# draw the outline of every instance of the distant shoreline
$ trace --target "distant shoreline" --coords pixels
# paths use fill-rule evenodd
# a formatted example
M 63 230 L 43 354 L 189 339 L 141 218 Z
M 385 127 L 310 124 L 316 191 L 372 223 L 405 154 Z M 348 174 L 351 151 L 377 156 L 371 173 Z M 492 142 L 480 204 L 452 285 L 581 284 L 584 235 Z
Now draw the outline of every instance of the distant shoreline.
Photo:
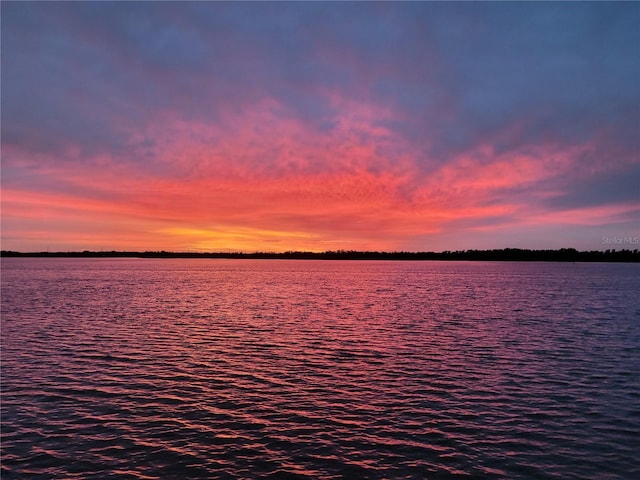
M 23 252 L 0 250 L 0 257 L 93 258 L 200 258 L 223 259 L 266 259 L 337 260 L 413 260 L 418 261 L 431 260 L 504 261 L 543 261 L 566 262 L 640 262 L 640 249 L 610 249 L 603 251 L 581 251 L 571 248 L 565 248 L 554 250 L 536 250 L 508 248 L 504 249 L 447 251 L 439 252 L 407 252 L 349 251 L 345 250 L 318 252 L 294 251 L 276 253 L 270 252 L 202 252 L 136 251 L 95 251 L 67 252 Z

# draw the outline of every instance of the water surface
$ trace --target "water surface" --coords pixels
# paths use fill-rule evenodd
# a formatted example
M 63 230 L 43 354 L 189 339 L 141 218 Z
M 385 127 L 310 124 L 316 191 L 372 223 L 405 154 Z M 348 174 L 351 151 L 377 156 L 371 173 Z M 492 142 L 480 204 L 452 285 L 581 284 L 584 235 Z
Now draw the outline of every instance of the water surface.
M 64 259 L 2 258 L 2 478 L 254 479 L 259 478 L 382 479 L 464 478 L 599 479 L 639 478 L 640 386 L 640 266 L 636 264 L 600 264 L 477 262 L 385 262 L 273 260 Z

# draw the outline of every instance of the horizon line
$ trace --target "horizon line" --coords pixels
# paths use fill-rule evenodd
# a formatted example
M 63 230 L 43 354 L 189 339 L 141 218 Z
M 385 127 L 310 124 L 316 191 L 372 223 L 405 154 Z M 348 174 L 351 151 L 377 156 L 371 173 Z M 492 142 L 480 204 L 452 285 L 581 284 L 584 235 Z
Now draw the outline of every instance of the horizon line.
M 132 258 L 203 258 L 236 259 L 305 259 L 348 260 L 473 260 L 520 261 L 599 261 L 640 262 L 640 251 L 636 248 L 632 250 L 627 248 L 583 251 L 579 251 L 574 248 L 544 249 L 528 249 L 507 247 L 500 249 L 477 249 L 433 251 L 385 251 L 329 250 L 321 252 L 307 251 L 292 251 L 276 252 L 256 251 L 252 252 L 238 251 L 178 251 L 156 250 L 134 251 L 105 250 L 95 251 L 86 250 L 80 251 L 55 251 L 24 252 L 9 250 L 0 250 L 0 257 L 54 257 L 115 258 L 119 257 Z

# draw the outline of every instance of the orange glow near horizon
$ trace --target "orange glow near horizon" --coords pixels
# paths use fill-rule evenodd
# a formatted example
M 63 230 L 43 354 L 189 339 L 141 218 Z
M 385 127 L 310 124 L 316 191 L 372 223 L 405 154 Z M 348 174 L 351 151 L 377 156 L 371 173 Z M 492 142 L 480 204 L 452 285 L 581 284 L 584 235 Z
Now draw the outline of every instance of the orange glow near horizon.
M 504 197 L 505 189 L 519 188 L 571 170 L 581 149 L 565 151 L 539 150 L 535 155 L 510 157 L 494 155 L 488 147 L 469 153 L 428 173 L 418 172 L 409 157 L 400 157 L 394 166 L 378 156 L 371 145 L 354 141 L 330 145 L 329 139 L 313 138 L 300 144 L 286 138 L 270 160 L 271 168 L 253 167 L 264 148 L 241 150 L 243 142 L 253 143 L 240 134 L 240 141 L 229 138 L 219 148 L 189 145 L 186 139 L 174 138 L 174 145 L 165 154 L 167 158 L 178 158 L 182 171 L 195 170 L 189 178 L 142 177 L 133 169 L 100 158 L 105 174 L 98 178 L 76 168 L 72 173 L 52 170 L 49 175 L 61 175 L 70 187 L 61 192 L 48 192 L 12 188 L 3 190 L 3 222 L 22 243 L 4 240 L 4 249 L 33 250 L 115 249 L 193 251 L 281 251 L 296 250 L 319 251 L 340 249 L 381 250 L 406 249 L 412 237 L 439 234 L 452 222 L 473 222 L 465 229 L 469 232 L 503 230 L 507 224 L 556 223 L 575 220 L 588 224 L 592 210 L 587 208 L 580 213 L 542 213 L 527 209 L 526 200 Z M 336 158 L 330 171 L 314 171 L 312 160 L 324 155 Z M 225 155 L 240 159 L 225 171 L 214 165 Z M 483 225 L 483 219 L 506 218 L 495 225 Z M 632 209 L 633 204 L 612 209 L 621 214 Z M 378 170 L 374 167 L 385 162 L 385 169 Z M 189 130 L 182 125 L 175 130 Z

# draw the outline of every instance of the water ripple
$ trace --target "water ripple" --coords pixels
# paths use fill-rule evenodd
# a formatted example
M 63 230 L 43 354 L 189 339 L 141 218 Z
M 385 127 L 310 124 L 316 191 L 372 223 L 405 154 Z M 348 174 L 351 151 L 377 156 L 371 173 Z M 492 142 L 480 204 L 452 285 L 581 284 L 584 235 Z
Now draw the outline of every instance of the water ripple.
M 640 291 L 640 271 L 637 265 L 419 262 L 364 262 L 88 259 L 2 259 L 2 478 L 247 479 L 414 479 L 435 478 L 629 479 L 640 477 L 640 455 L 635 447 L 640 426 L 640 304 L 634 292 Z

